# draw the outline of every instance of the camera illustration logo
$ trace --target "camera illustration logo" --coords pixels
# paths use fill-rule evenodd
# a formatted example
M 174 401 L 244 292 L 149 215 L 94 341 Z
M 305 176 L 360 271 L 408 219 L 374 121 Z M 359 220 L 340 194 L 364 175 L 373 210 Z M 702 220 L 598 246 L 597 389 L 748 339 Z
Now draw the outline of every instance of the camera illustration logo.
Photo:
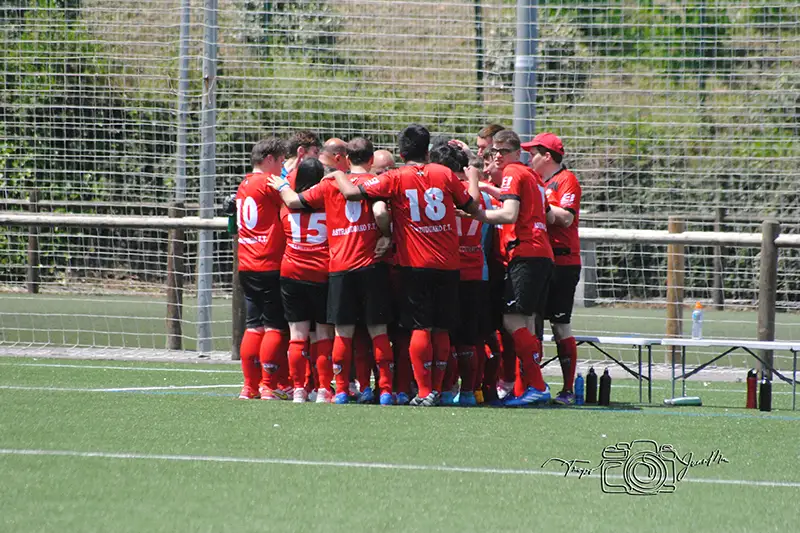
M 675 491 L 677 482 L 682 478 L 678 475 L 683 462 L 670 444 L 661 445 L 651 440 L 635 440 L 629 443 L 621 442 L 604 448 L 600 466 L 601 488 L 604 493 L 624 493 L 634 495 L 653 495 L 661 493 L 671 493 Z

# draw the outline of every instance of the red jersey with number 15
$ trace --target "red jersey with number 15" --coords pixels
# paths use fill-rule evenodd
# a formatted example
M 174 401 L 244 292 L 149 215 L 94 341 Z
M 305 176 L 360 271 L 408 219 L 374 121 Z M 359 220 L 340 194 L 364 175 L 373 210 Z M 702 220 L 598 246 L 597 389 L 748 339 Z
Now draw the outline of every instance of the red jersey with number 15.
M 439 164 L 411 165 L 389 171 L 358 186 L 365 198 L 390 200 L 393 225 L 393 236 L 397 245 L 395 259 L 398 266 L 447 270 L 459 270 L 459 244 L 455 224 L 455 208 L 464 209 L 471 203 L 472 199 L 451 170 Z
M 330 249 L 330 263 L 329 268 L 331 273 L 354 270 L 368 266 L 381 261 L 375 258 L 375 250 L 380 234 L 369 202 L 365 200 L 349 201 L 341 194 L 333 178 L 325 178 L 316 186 L 300 194 L 300 199 L 307 207 L 315 209 L 324 209 L 326 214 Z M 374 178 L 373 174 L 353 174 L 349 176 L 352 183 L 358 186 Z
M 302 209 L 291 209 L 284 207 L 281 211 L 281 219 L 286 239 L 286 248 L 281 265 L 281 276 L 302 281 L 321 283 L 327 282 L 328 276 L 329 250 L 327 237 L 326 216 L 325 211 L 314 211 Z
M 560 207 L 569 211 L 574 215 L 573 223 L 567 227 L 555 225 L 548 225 L 548 231 L 555 258 L 555 265 L 581 265 L 580 244 L 578 229 L 581 197 L 582 191 L 577 179 L 573 173 L 564 166 L 546 181 L 546 196 L 550 205 Z
M 506 264 L 517 257 L 545 257 L 553 260 L 554 257 L 547 232 L 546 217 L 546 210 L 550 208 L 545 199 L 545 189 L 539 176 L 530 168 L 519 162 L 508 164 L 503 170 L 503 175 L 501 187 L 501 200 L 514 199 L 520 202 L 519 216 L 514 224 L 503 224 L 500 230 L 501 248 Z
M 286 243 L 279 216 L 283 203 L 278 193 L 267 184 L 267 174 L 253 173 L 247 175 L 238 188 L 236 196 L 238 239 L 239 271 L 267 272 L 280 270 L 281 261 Z

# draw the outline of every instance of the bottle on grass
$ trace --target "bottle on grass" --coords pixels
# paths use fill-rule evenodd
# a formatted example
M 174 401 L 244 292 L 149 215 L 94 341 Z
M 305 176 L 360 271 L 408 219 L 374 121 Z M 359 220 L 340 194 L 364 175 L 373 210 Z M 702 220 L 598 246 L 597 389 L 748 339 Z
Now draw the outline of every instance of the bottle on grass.
M 603 374 L 600 379 L 599 396 L 599 405 L 608 406 L 610 405 L 610 396 L 611 382 L 612 380 L 608 370 L 606 368 Z
M 593 367 L 590 368 L 585 381 L 585 387 L 586 391 L 585 398 L 585 404 L 597 404 L 597 375 Z
M 757 388 L 758 382 L 757 373 L 755 369 L 749 369 L 746 382 L 747 386 L 746 408 L 750 409 L 754 409 L 758 406 L 756 404 Z
M 581 373 L 578 373 L 575 379 L 574 386 L 575 401 L 576 405 L 584 405 L 584 379 Z
M 761 382 L 759 398 L 759 411 L 771 411 L 771 407 L 772 391 L 771 381 L 765 376 L 763 376 Z

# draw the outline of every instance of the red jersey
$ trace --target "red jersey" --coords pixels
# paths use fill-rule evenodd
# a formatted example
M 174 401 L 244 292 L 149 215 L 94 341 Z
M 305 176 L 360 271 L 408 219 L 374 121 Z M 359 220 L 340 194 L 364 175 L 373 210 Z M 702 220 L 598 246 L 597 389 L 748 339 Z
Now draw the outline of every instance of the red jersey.
M 375 250 L 380 234 L 369 202 L 365 200 L 355 201 L 347 201 L 339 191 L 334 178 L 325 178 L 316 186 L 300 194 L 300 200 L 308 207 L 314 209 L 324 209 L 327 219 L 328 235 L 330 250 L 330 272 L 338 272 L 358 269 L 379 262 L 375 257 Z M 352 174 L 349 178 L 354 185 L 360 185 L 375 177 L 371 174 Z
M 327 237 L 326 216 L 325 211 L 294 210 L 284 207 L 281 211 L 281 219 L 286 239 L 286 247 L 280 269 L 282 277 L 310 282 L 325 283 L 328 279 L 329 250 Z
M 280 210 L 283 203 L 278 193 L 267 184 L 267 174 L 259 173 L 247 174 L 238 189 L 236 196 L 239 270 L 259 272 L 276 271 L 280 269 L 286 241 L 280 223 Z
M 504 224 L 500 230 L 501 248 L 506 264 L 517 257 L 546 257 L 553 260 L 553 253 L 547 233 L 546 216 L 546 209 L 550 209 L 545 197 L 545 189 L 540 177 L 531 169 L 520 162 L 508 164 L 503 170 L 503 177 L 501 187 L 501 200 L 514 199 L 521 203 L 517 220 L 514 224 Z
M 472 199 L 451 170 L 439 164 L 427 164 L 401 167 L 369 180 L 359 186 L 365 198 L 385 199 L 392 202 L 393 235 L 397 245 L 395 258 L 398 265 L 407 267 L 452 270 L 459 270 L 458 237 L 455 227 L 455 208 L 467 208 Z
M 485 280 L 487 273 L 486 258 L 483 247 L 485 232 L 494 228 L 484 228 L 481 222 L 472 218 L 456 216 L 456 227 L 459 240 L 460 280 L 464 281 Z M 487 194 L 481 193 L 481 207 L 486 210 L 492 209 L 491 199 Z M 468 182 L 461 182 L 466 191 L 469 186 Z
M 580 248 L 580 242 L 578 230 L 580 206 L 582 190 L 576 176 L 564 166 L 545 182 L 547 202 L 552 206 L 558 206 L 571 212 L 575 216 L 572 223 L 568 228 L 556 225 L 548 225 L 548 234 L 555 258 L 555 265 L 581 265 Z

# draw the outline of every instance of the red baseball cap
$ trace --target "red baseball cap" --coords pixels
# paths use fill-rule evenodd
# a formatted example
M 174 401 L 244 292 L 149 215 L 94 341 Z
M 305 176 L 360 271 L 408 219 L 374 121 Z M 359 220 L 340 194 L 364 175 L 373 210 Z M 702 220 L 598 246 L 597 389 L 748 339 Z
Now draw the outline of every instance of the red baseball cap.
M 562 142 L 559 137 L 552 133 L 546 132 L 538 134 L 529 142 L 525 143 L 521 143 L 521 148 L 528 151 L 536 146 L 541 146 L 563 156 L 565 153 Z

